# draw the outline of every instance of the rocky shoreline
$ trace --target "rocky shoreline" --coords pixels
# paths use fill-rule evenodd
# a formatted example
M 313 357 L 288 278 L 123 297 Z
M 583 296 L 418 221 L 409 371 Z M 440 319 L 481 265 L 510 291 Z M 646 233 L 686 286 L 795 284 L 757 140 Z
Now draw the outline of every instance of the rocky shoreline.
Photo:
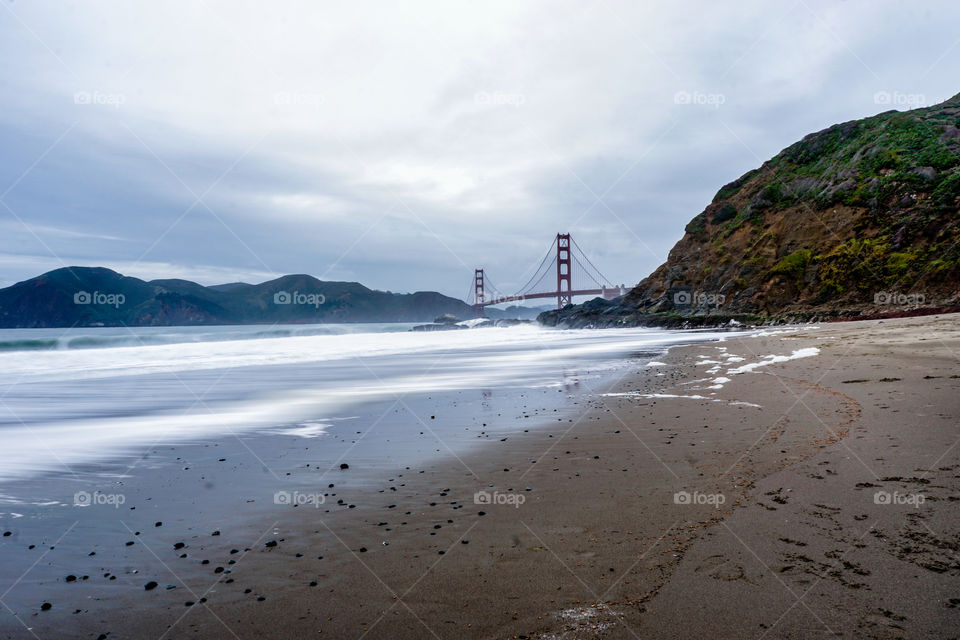
M 674 329 L 775 326 L 789 324 L 857 321 L 916 317 L 944 314 L 960 313 L 960 305 L 907 308 L 892 311 L 886 308 L 861 306 L 849 308 L 832 308 L 797 310 L 787 310 L 777 315 L 761 315 L 749 313 L 737 313 L 670 306 L 666 310 L 652 311 L 645 307 L 626 304 L 621 300 L 608 301 L 598 298 L 579 305 L 569 305 L 563 309 L 543 312 L 536 319 L 542 326 L 572 329 L 590 328 L 651 327 Z

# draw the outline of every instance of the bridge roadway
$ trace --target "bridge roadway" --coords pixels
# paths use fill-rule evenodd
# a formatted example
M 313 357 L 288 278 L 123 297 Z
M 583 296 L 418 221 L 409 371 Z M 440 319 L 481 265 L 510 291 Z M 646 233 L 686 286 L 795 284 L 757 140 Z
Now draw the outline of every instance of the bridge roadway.
M 605 299 L 610 300 L 625 294 L 625 289 L 618 287 L 610 287 L 612 288 L 594 289 L 585 289 L 559 292 L 559 291 L 506 296 L 484 301 L 476 305 L 482 307 L 510 302 L 541 298 L 557 298 L 561 295 L 577 296 L 590 295 L 600 295 Z

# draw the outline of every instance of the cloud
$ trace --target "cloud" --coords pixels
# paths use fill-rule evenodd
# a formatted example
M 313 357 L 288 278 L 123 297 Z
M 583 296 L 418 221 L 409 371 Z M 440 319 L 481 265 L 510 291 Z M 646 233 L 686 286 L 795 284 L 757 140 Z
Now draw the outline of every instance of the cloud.
M 259 283 L 272 279 L 276 276 L 268 272 L 253 270 L 246 271 L 234 268 L 200 264 L 176 264 L 160 262 L 132 262 L 107 260 L 103 262 L 94 263 L 64 255 L 64 261 L 45 255 L 31 255 L 0 253 L 0 268 L 5 274 L 9 270 L 26 267 L 32 275 L 46 272 L 66 266 L 105 267 L 131 277 L 136 277 L 147 281 L 157 279 L 181 279 L 190 280 L 205 285 L 223 284 L 240 281 L 252 283 Z M 28 278 L 7 279 L 0 279 L 0 287 L 6 287 Z
M 0 252 L 75 256 L 89 264 L 166 265 L 180 273 L 194 265 L 215 276 L 306 272 L 398 291 L 433 289 L 462 296 L 475 266 L 485 266 L 503 289 L 521 283 L 558 231 L 570 231 L 614 282 L 635 283 L 654 268 L 717 189 L 810 131 L 887 109 L 873 100 L 878 91 L 945 99 L 958 91 L 950 72 L 960 61 L 953 25 L 960 11 L 953 3 L 928 3 L 922 8 L 859 2 L 745 3 L 736 4 L 438 2 L 377 6 L 288 2 L 238 8 L 227 2 L 149 4 L 99 1 L 72 5 L 68 12 L 40 4 L 6 4 L 0 31 L 0 52 L 15 63 L 0 69 L 0 193 L 28 172 L 2 199 L 41 239 L 18 232 L 0 238 Z M 3 263 L 8 280 L 29 277 L 37 263 Z

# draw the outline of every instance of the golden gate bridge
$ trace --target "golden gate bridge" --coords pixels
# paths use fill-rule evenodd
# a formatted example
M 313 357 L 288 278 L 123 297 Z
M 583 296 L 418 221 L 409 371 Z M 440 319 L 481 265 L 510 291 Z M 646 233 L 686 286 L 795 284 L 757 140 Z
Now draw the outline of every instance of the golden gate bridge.
M 518 292 L 510 295 L 501 295 L 482 268 L 475 269 L 473 288 L 476 317 L 481 317 L 486 306 L 538 298 L 556 298 L 558 310 L 571 303 L 574 296 L 599 295 L 608 300 L 621 296 L 626 292 L 623 285 L 611 286 L 609 281 L 593 264 L 569 234 L 558 234 L 534 274 Z M 546 286 L 543 281 L 552 274 L 556 275 L 556 289 L 547 291 L 541 289 Z M 552 277 L 547 283 L 553 283 Z

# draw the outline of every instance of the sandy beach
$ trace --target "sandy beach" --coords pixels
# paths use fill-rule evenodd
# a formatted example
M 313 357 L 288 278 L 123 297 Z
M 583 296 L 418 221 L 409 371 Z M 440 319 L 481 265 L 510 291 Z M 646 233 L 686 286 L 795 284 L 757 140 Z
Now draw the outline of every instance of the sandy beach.
M 958 503 L 960 496 L 960 384 L 958 315 L 775 328 L 759 336 L 730 335 L 722 341 L 674 348 L 649 367 L 634 367 L 599 388 L 588 378 L 560 391 L 571 399 L 565 407 L 538 397 L 517 398 L 516 412 L 477 426 L 482 443 L 465 455 L 437 455 L 419 467 L 369 468 L 354 456 L 334 471 L 311 467 L 308 448 L 281 452 L 270 463 L 283 482 L 254 467 L 239 468 L 230 461 L 240 445 L 178 445 L 183 472 L 152 475 L 163 483 L 128 488 L 126 503 L 42 537 L 17 529 L 2 539 L 4 557 L 30 553 L 30 568 L 4 593 L 0 632 L 2 638 L 558 638 L 682 638 L 708 634 L 722 638 L 950 638 L 960 626 Z M 237 484 L 234 506 L 217 523 L 201 517 L 208 495 L 230 496 L 231 478 L 259 476 L 259 495 L 247 495 L 251 482 Z M 417 407 L 426 413 L 409 428 L 455 418 L 467 407 Z M 267 492 L 287 495 L 277 504 Z M 152 503 L 165 495 L 163 510 Z

